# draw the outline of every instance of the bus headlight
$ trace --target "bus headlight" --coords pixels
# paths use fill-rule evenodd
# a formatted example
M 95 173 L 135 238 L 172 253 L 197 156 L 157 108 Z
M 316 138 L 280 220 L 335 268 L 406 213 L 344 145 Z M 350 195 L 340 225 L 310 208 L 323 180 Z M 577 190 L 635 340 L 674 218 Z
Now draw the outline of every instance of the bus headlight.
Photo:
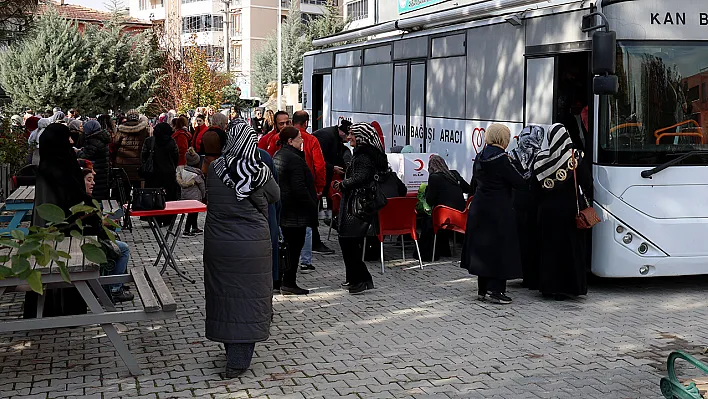
M 622 239 L 622 241 L 626 244 L 630 244 L 632 242 L 633 238 L 633 237 L 631 233 L 627 233 Z

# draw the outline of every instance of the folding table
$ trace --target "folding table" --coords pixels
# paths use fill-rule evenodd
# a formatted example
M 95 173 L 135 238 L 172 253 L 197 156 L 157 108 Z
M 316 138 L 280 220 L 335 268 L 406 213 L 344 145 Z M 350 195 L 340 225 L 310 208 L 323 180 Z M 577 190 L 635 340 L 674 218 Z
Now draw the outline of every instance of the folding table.
M 179 269 L 174 258 L 173 253 L 179 238 L 182 227 L 187 214 L 206 212 L 206 205 L 196 200 L 182 200 L 178 201 L 170 201 L 166 202 L 166 207 L 162 210 L 136 211 L 132 210 L 129 216 L 136 217 L 145 217 L 148 221 L 153 234 L 160 248 L 160 250 L 153 266 L 157 267 L 164 253 L 165 257 L 165 262 L 160 272 L 161 275 L 165 272 L 168 266 L 172 268 L 181 277 L 195 284 L 196 280 L 189 278 L 183 271 Z M 163 234 L 156 217 L 172 215 L 181 215 L 178 223 L 172 222 L 168 228 L 166 234 Z M 172 242 L 169 241 L 171 235 L 173 238 Z
M 8 197 L 4 206 L 0 206 L 0 211 L 11 211 L 15 214 L 11 216 L 0 216 L 0 222 L 7 222 L 8 224 L 6 228 L 0 228 L 0 234 L 11 232 L 14 229 L 18 229 L 21 223 L 29 217 L 29 212 L 33 210 L 34 206 L 35 186 L 21 186 Z M 25 234 L 29 230 L 20 228 Z

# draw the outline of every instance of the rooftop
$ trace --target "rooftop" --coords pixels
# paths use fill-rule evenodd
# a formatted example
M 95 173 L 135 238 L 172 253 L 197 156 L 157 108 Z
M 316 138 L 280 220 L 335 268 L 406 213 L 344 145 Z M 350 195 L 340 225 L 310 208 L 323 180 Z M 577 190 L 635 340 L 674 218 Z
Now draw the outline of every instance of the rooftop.
M 68 18 L 91 23 L 102 23 L 110 21 L 112 16 L 111 12 L 106 12 L 78 5 L 66 3 L 62 0 L 53 3 L 59 12 L 59 13 Z M 127 13 L 124 17 L 124 25 L 151 27 L 152 23 L 147 20 L 143 20 L 131 17 Z M 45 4 L 40 4 L 39 12 L 42 12 L 48 6 Z

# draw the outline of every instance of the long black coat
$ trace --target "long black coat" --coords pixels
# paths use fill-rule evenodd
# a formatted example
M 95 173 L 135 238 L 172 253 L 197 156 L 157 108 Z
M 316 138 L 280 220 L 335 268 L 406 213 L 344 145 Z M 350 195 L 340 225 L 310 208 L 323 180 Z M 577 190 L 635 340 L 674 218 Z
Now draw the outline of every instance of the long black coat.
M 339 218 L 339 227 L 338 231 L 340 237 L 366 237 L 368 232 L 376 233 L 378 229 L 378 218 L 375 214 L 368 220 L 363 220 L 354 216 L 350 210 L 355 197 L 360 193 L 360 189 L 368 185 L 374 178 L 377 172 L 385 171 L 388 168 L 387 157 L 379 151 L 368 145 L 358 145 L 355 149 L 352 161 L 346 171 L 344 180 L 341 183 L 340 187 L 343 197 L 341 203 Z
M 461 262 L 461 266 L 474 275 L 505 280 L 519 278 L 522 274 L 517 227 L 512 198 L 512 188 L 523 189 L 527 183 L 514 167 L 504 150 L 494 146 L 487 146 L 476 158 L 474 165 L 474 178 L 477 189 L 470 207 Z
M 93 189 L 93 198 L 99 201 L 109 199 L 110 184 L 109 179 L 110 166 L 109 159 L 109 145 L 111 141 L 110 133 L 105 130 L 100 130 L 84 137 L 84 148 L 77 154 L 78 157 L 90 160 L 94 165 L 94 170 L 96 174 L 94 178 L 95 185 Z
M 144 164 L 149 157 L 152 146 L 154 145 L 153 162 L 153 168 L 154 172 L 149 176 L 145 176 L 145 188 L 164 188 L 166 192 L 168 201 L 178 200 L 180 195 L 180 189 L 176 179 L 176 168 L 179 156 L 177 145 L 174 139 L 170 137 L 153 137 L 146 139 L 141 152 L 141 160 Z
M 284 145 L 275 155 L 273 159 L 277 172 L 281 195 L 280 227 L 315 227 L 318 223 L 318 205 L 313 176 L 305 160 L 304 153 L 289 145 Z
M 263 187 L 254 191 L 248 199 L 238 201 L 234 190 L 223 183 L 211 165 L 208 177 L 208 206 L 205 226 L 203 259 L 204 263 L 204 279 L 206 306 L 206 337 L 213 341 L 225 343 L 253 343 L 268 339 L 272 310 L 272 280 L 271 241 L 267 218 L 268 204 L 277 201 L 279 187 L 272 179 Z
M 562 183 L 557 182 L 553 190 L 542 189 L 536 181 L 536 192 L 538 192 L 538 207 L 539 249 L 538 266 L 540 271 L 538 288 L 542 293 L 551 294 L 587 295 L 587 263 L 586 248 L 588 231 L 576 229 L 575 218 L 577 212 L 575 186 L 572 175 Z M 578 181 L 585 193 L 592 193 L 592 179 L 589 169 L 589 162 L 580 162 L 577 172 Z M 583 200 L 581 209 L 586 207 Z

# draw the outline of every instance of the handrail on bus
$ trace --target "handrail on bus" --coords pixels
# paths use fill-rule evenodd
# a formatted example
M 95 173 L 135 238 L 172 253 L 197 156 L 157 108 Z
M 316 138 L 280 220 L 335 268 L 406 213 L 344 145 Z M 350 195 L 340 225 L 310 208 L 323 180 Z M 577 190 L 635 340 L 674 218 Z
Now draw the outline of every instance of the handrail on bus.
M 623 128 L 638 127 L 640 128 L 644 126 L 643 125 L 642 123 L 624 123 L 610 129 L 610 133 L 614 133 L 615 131 Z
M 654 134 L 656 138 L 656 145 L 660 144 L 660 140 L 665 137 L 697 137 L 701 139 L 701 144 L 705 144 L 705 138 L 703 135 L 702 127 L 694 120 L 686 120 L 679 123 L 663 128 L 656 130 Z M 689 129 L 694 129 L 699 132 L 685 132 L 687 133 L 667 132 L 670 130 L 686 124 L 692 124 L 696 127 L 690 127 Z

